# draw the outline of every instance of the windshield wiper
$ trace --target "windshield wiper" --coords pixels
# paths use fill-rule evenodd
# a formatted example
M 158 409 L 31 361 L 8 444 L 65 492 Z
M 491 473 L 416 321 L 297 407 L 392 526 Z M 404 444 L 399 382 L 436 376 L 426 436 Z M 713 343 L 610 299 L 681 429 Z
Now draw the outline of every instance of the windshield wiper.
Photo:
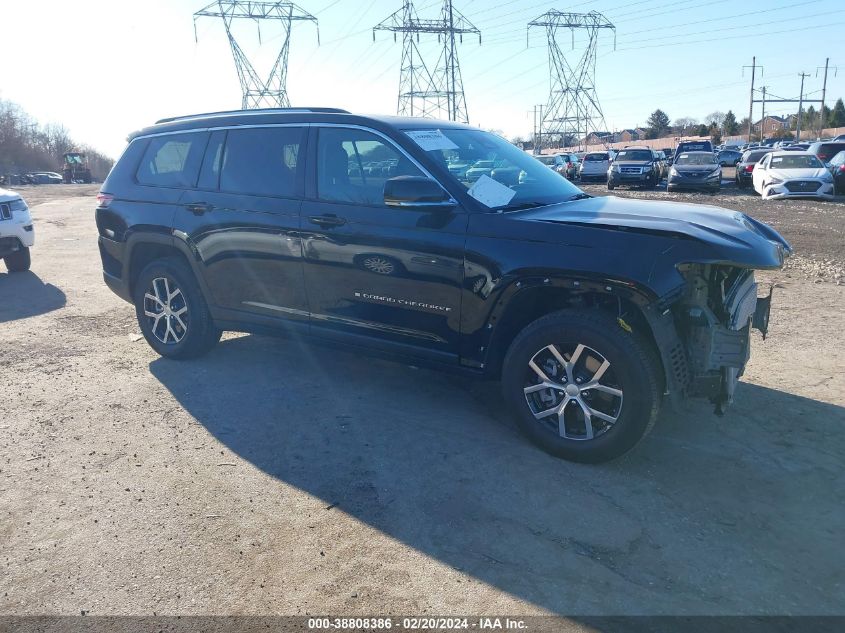
M 520 210 L 525 209 L 534 208 L 546 205 L 550 203 L 543 202 L 531 201 L 526 201 L 515 204 L 505 206 L 500 210 L 509 211 Z
M 579 193 L 572 196 L 565 201 L 569 202 L 582 199 L 592 198 L 593 196 L 590 195 L 583 192 L 579 192 Z

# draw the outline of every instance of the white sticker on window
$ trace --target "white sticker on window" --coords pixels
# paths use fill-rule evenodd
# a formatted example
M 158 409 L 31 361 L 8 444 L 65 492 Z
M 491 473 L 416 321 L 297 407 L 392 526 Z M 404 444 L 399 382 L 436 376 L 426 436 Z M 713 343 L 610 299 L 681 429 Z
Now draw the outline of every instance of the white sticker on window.
M 500 183 L 487 175 L 482 175 L 472 186 L 468 191 L 469 195 L 486 206 L 492 208 L 507 205 L 516 194 L 516 191 Z
M 773 157 L 771 162 L 774 164 L 782 162 L 783 158 L 781 157 Z
M 404 132 L 425 151 L 440 150 L 449 150 L 458 149 L 458 146 L 445 136 L 438 128 L 434 130 L 409 130 Z

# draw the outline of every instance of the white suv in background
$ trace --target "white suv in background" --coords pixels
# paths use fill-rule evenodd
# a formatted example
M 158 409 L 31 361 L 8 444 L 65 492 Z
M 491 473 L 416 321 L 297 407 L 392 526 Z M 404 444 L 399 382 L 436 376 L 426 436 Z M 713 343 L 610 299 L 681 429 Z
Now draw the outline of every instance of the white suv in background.
M 30 266 L 30 248 L 34 243 L 34 232 L 31 218 L 28 207 L 19 194 L 8 190 L 0 189 L 0 256 L 4 261 L 9 272 L 19 272 L 28 270 Z
M 614 155 L 612 151 L 607 152 L 591 152 L 586 154 L 581 162 L 580 169 L 580 177 L 582 181 L 592 180 L 607 181 L 607 173 Z

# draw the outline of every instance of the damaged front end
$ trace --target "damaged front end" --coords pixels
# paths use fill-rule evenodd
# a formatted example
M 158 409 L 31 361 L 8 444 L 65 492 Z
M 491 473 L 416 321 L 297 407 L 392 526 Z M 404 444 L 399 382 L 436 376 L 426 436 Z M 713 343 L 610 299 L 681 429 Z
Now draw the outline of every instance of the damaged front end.
M 706 397 L 715 405 L 716 413 L 721 414 L 732 401 L 737 383 L 750 357 L 751 328 L 759 330 L 765 339 L 768 329 L 772 292 L 771 286 L 765 296 L 758 296 L 759 290 L 753 270 L 731 266 L 703 264 L 685 264 L 678 267 L 686 282 L 683 295 L 672 305 L 671 310 L 676 329 L 685 349 L 689 369 L 685 395 L 696 397 Z

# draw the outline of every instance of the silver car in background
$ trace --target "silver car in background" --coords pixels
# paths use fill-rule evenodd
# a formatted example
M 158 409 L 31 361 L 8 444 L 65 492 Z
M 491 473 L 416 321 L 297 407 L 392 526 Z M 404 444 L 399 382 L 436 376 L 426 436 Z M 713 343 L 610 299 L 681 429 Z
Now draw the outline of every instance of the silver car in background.
M 590 152 L 585 155 L 580 166 L 580 177 L 581 181 L 595 180 L 599 181 L 606 182 L 608 170 L 613 157 L 613 152 Z

